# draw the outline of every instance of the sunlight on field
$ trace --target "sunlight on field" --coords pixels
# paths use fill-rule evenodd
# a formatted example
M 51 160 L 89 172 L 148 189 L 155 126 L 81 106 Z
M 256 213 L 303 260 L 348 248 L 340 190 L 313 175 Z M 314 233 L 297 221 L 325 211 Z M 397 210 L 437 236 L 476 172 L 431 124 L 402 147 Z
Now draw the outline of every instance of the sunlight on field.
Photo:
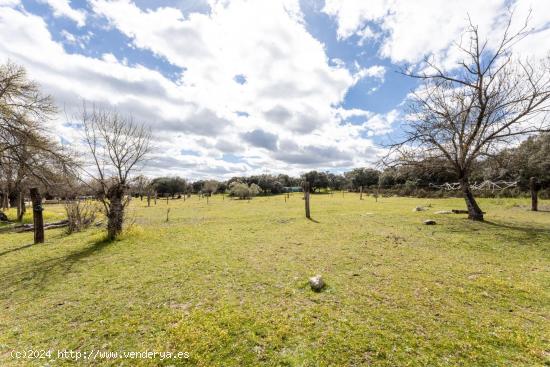
M 548 362 L 550 298 L 549 294 L 550 202 L 542 200 L 540 213 L 529 212 L 527 199 L 480 199 L 487 223 L 470 222 L 462 215 L 434 214 L 438 210 L 462 209 L 465 203 L 459 199 L 366 198 L 360 202 L 357 194 L 312 195 L 312 222 L 304 219 L 301 194 L 293 194 L 286 203 L 283 196 L 259 197 L 249 201 L 214 196 L 207 204 L 205 199 L 158 201 L 157 206 L 146 207 L 146 201 L 133 200 L 128 217 L 133 224 L 117 242 L 103 242 L 103 229 L 95 228 L 68 236 L 61 230 L 46 231 L 46 244 L 30 246 L 33 234 L 0 233 L 0 365 L 28 365 L 29 361 L 11 360 L 7 350 L 31 348 L 36 349 L 189 351 L 189 360 L 126 360 L 127 365 L 195 365 L 206 366 L 285 365 L 316 366 L 353 365 L 419 365 L 442 366 L 471 365 L 542 365 Z M 309 276 L 321 273 L 329 286 L 321 293 L 313 293 L 306 282 Z M 46 206 L 46 217 L 59 218 L 62 206 Z M 89 365 L 120 365 L 120 361 L 100 360 Z M 423 226 L 425 218 L 437 220 L 436 226 Z M 412 212 L 417 205 L 429 206 L 427 211 Z M 59 360 L 51 365 L 75 364 Z M 33 361 L 42 366 L 48 361 Z

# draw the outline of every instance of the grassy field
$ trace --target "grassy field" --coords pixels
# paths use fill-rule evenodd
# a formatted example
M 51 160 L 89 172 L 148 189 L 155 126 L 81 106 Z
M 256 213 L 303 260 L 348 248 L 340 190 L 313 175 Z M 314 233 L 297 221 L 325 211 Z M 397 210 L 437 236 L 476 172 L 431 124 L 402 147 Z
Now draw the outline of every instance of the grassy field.
M 148 209 L 145 201 L 133 200 L 129 219 L 134 223 L 118 242 L 105 242 L 99 227 L 68 236 L 61 230 L 46 231 L 47 243 L 32 246 L 32 234 L 0 234 L 0 365 L 88 365 L 257 366 L 539 366 L 550 365 L 550 212 L 529 212 L 527 199 L 486 199 L 479 201 L 486 214 L 487 223 L 470 222 L 461 215 L 437 215 L 434 211 L 465 207 L 460 199 L 367 198 L 361 202 L 356 194 L 312 195 L 312 222 L 303 218 L 303 202 L 297 193 L 285 203 L 283 196 L 259 197 L 247 202 L 214 196 L 207 205 L 205 199 L 162 201 Z M 82 359 L 76 362 L 58 357 L 57 350 L 92 351 L 150 351 L 189 352 L 188 359 Z M 13 359 L 12 350 L 54 350 L 50 359 Z M 323 292 L 313 293 L 306 280 L 314 274 L 322 274 L 328 285 Z M 58 218 L 63 211 L 61 206 L 47 206 L 50 218 Z M 414 206 L 432 204 L 427 212 L 412 212 Z M 422 225 L 424 219 L 436 219 L 436 226 Z M 171 208 L 169 222 L 165 222 L 167 207 Z M 542 207 L 549 210 L 550 202 L 542 201 Z

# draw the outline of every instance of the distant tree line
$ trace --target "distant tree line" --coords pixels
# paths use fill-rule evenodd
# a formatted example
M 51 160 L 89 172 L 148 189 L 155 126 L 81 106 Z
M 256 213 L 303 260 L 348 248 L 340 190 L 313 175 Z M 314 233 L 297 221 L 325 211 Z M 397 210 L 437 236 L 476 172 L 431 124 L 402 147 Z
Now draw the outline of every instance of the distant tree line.
M 281 194 L 291 190 L 291 188 L 299 188 L 307 181 L 313 193 L 345 190 L 346 191 L 358 192 L 361 188 L 365 191 L 379 190 L 384 193 L 421 196 L 432 195 L 440 191 L 435 187 L 443 184 L 457 182 L 458 178 L 455 172 L 443 163 L 433 159 L 430 164 L 406 165 L 381 169 L 367 168 L 356 168 L 342 174 L 313 170 L 305 173 L 298 177 L 282 174 L 277 175 L 269 174 L 255 175 L 244 177 L 233 177 L 228 180 L 204 180 L 190 181 L 180 177 L 156 177 L 148 183 L 148 188 L 140 186 L 144 183 L 137 179 L 132 189 L 134 196 L 145 195 L 146 190 L 151 190 L 161 197 L 174 197 L 191 194 L 210 195 L 217 193 L 226 193 L 241 198 L 249 196 Z M 543 133 L 528 138 L 516 147 L 504 149 L 494 156 L 479 161 L 471 175 L 471 182 L 496 181 L 518 181 L 518 187 L 508 195 L 515 195 L 529 190 L 530 177 L 536 177 L 539 188 L 543 190 L 543 196 L 550 194 L 550 134 Z M 239 183 L 239 194 L 230 190 L 234 183 Z M 243 186 L 250 187 L 254 185 L 250 195 L 246 194 Z

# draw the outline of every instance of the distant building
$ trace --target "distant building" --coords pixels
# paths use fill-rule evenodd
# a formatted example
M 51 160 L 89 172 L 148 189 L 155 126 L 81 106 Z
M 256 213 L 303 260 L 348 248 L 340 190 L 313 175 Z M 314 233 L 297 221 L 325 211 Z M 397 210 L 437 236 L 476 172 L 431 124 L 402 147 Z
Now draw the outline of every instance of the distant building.
M 293 186 L 295 187 L 283 187 L 283 192 L 287 193 L 290 192 L 302 192 L 302 187 L 298 186 Z

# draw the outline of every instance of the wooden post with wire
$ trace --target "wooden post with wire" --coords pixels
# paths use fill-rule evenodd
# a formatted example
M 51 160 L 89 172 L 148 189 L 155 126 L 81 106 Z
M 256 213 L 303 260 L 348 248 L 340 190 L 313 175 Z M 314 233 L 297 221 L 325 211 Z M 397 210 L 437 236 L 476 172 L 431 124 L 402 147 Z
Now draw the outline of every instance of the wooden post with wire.
M 303 185 L 304 192 L 305 210 L 305 214 L 306 218 L 311 219 L 310 212 L 310 185 L 308 181 L 305 181 Z
M 538 183 L 536 178 L 535 177 L 531 177 L 529 181 L 530 190 L 531 196 L 531 210 L 534 211 L 538 211 Z
M 33 213 L 34 233 L 34 243 L 36 244 L 44 242 L 44 230 L 43 211 L 41 195 L 36 187 L 30 189 L 30 194 L 32 202 Z

